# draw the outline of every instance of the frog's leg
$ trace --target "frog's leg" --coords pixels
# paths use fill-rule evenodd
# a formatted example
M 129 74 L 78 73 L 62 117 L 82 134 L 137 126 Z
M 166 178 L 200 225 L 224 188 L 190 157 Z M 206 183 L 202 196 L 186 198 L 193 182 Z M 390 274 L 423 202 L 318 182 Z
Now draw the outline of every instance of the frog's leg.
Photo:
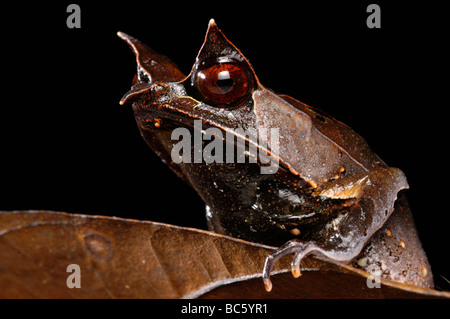
M 374 233 L 381 228 L 394 210 L 394 204 L 397 198 L 397 194 L 400 190 L 408 188 L 406 178 L 401 170 L 394 168 L 379 168 L 364 174 L 343 178 L 332 183 L 314 195 L 338 199 L 356 199 L 355 203 L 350 207 L 347 212 L 334 218 L 315 236 L 315 240 L 308 241 L 292 240 L 288 242 L 267 257 L 263 272 L 263 280 L 267 291 L 271 291 L 272 285 L 270 279 L 270 273 L 275 262 L 282 257 L 289 254 L 294 254 L 291 266 L 294 277 L 300 276 L 300 262 L 307 254 L 320 254 L 337 261 L 348 262 L 357 256 Z

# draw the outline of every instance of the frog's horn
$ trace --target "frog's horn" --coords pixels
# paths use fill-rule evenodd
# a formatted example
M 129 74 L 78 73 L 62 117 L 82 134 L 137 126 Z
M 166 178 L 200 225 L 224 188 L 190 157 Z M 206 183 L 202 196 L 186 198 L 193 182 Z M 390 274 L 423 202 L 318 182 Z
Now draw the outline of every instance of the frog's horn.
M 138 67 L 138 80 L 141 82 L 157 82 L 155 81 L 168 82 L 179 81 L 185 78 L 185 76 L 180 70 L 176 64 L 172 62 L 169 58 L 156 52 L 138 40 L 122 32 L 117 32 L 119 37 L 127 42 L 133 51 L 135 53 Z
M 210 19 L 208 24 L 208 28 L 206 34 L 203 44 L 197 56 L 196 61 L 192 69 L 191 74 L 193 74 L 197 68 L 206 61 L 208 61 L 220 58 L 232 56 L 234 60 L 237 60 L 246 65 L 253 75 L 257 83 L 259 84 L 259 81 L 255 73 L 253 68 L 250 63 L 241 52 L 224 34 L 218 27 L 214 19 Z M 191 81 L 193 81 L 194 77 L 191 77 Z
M 169 82 L 180 81 L 186 77 L 180 70 L 175 63 L 174 63 L 167 57 L 156 52 L 135 38 L 122 32 L 116 33 L 119 37 L 127 42 L 135 54 L 137 63 L 137 82 L 138 90 L 132 90 L 123 97 L 120 103 L 121 104 L 128 102 L 128 98 L 142 91 L 143 86 L 149 86 L 148 84 L 156 82 Z

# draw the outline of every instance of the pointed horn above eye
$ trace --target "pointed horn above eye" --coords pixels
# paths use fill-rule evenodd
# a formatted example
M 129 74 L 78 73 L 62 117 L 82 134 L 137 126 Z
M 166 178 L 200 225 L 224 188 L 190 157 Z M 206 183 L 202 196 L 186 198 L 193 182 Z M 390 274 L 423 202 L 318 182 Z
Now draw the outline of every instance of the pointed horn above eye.
M 224 34 L 217 25 L 214 19 L 209 19 L 208 27 L 204 41 L 200 50 L 197 56 L 196 61 L 193 67 L 191 74 L 193 74 L 203 65 L 212 61 L 219 62 L 224 62 L 228 61 L 230 62 L 237 61 L 247 66 L 249 70 L 253 75 L 259 86 L 259 81 L 250 63 L 241 52 Z M 193 81 L 192 77 L 191 81 Z
M 242 61 L 246 60 L 243 55 L 236 46 L 231 43 L 224 34 L 218 27 L 214 19 L 210 19 L 204 42 L 201 48 L 197 58 L 202 60 L 206 60 L 213 57 L 230 56 L 232 55 L 233 57 Z
M 180 70 L 175 63 L 165 56 L 158 53 L 133 37 L 122 32 L 116 33 L 119 37 L 127 42 L 133 51 L 136 57 L 138 82 L 145 82 L 149 83 L 158 81 L 165 82 L 172 82 L 179 81 L 185 78 L 185 76 Z
M 216 24 L 214 19 L 212 18 L 211 18 L 208 25 L 209 27 L 213 26 L 217 26 L 217 24 Z

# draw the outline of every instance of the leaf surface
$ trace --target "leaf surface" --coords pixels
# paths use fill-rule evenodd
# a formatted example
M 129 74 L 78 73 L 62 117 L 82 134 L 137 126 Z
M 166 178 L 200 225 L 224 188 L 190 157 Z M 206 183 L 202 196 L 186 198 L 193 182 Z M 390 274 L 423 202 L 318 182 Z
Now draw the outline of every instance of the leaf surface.
M 306 258 L 302 263 L 302 276 L 296 280 L 290 273 L 290 258 L 283 258 L 276 266 L 272 278 L 274 287 L 271 293 L 265 292 L 261 277 L 262 270 L 266 256 L 274 248 L 200 230 L 147 221 L 142 221 L 112 217 L 72 214 L 44 211 L 0 212 L 0 298 L 450 298 L 449 293 L 381 280 L 381 288 L 368 288 L 367 281 L 368 274 L 348 266 L 321 258 Z M 73 274 L 66 268 L 72 264 L 79 265 L 81 288 L 68 288 L 66 279 Z

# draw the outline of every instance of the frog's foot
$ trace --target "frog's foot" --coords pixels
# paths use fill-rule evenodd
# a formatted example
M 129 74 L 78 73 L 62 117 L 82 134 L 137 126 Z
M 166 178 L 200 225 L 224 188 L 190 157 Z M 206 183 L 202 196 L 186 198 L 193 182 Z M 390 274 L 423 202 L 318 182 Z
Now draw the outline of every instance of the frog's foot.
M 272 289 L 272 284 L 270 278 L 270 274 L 274 264 L 281 258 L 287 255 L 294 253 L 294 257 L 291 264 L 291 270 L 294 277 L 297 278 L 301 275 L 300 267 L 300 263 L 303 258 L 310 253 L 315 250 L 320 250 L 314 243 L 310 242 L 304 242 L 297 240 L 291 240 L 266 257 L 263 273 L 263 280 L 265 287 L 266 291 L 270 292 Z
M 295 254 L 291 263 L 291 271 L 294 277 L 297 278 L 301 276 L 300 265 L 302 259 L 309 254 L 316 254 L 324 256 L 334 260 L 346 262 L 354 258 L 361 250 L 362 246 L 347 247 L 343 249 L 333 249 L 329 247 L 325 247 L 318 243 L 313 241 L 305 242 L 307 241 L 293 240 L 289 241 L 285 244 L 267 256 L 263 271 L 263 280 L 266 291 L 270 292 L 272 289 L 272 284 L 270 278 L 270 274 L 274 264 L 281 258 L 290 254 Z

